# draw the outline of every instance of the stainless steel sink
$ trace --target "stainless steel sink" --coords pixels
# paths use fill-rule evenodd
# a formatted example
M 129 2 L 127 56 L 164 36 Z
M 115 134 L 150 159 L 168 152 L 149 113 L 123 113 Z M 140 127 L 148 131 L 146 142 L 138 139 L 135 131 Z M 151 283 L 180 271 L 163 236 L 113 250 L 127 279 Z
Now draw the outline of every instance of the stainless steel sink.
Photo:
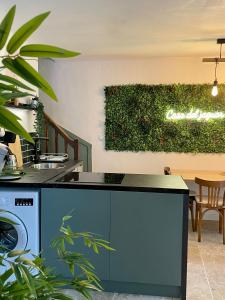
M 57 169 L 64 168 L 65 166 L 64 164 L 58 163 L 39 163 L 31 165 L 31 168 L 38 169 Z

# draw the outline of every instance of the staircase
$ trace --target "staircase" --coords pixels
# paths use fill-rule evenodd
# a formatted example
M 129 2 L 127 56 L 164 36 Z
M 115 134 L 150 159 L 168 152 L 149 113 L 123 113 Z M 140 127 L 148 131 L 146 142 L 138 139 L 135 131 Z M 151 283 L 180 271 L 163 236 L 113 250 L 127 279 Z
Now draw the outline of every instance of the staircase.
M 58 125 L 48 114 L 44 112 L 45 126 L 45 136 L 49 138 L 49 141 L 44 141 L 44 144 L 42 144 L 42 152 L 49 153 L 67 153 L 70 159 L 77 160 L 82 160 L 84 167 L 84 171 L 92 171 L 91 150 L 91 144 Z

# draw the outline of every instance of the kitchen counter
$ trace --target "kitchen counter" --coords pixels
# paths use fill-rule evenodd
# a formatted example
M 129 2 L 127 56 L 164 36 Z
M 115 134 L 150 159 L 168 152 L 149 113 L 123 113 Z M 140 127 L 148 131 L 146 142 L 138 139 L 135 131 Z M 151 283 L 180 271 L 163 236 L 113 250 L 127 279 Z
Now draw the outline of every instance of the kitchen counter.
M 45 182 L 45 186 L 51 186 L 55 188 L 80 189 L 80 188 L 85 189 L 108 190 L 112 190 L 125 191 L 123 190 L 132 191 L 147 191 L 156 192 L 167 193 L 188 194 L 189 190 L 183 180 L 180 176 L 149 175 L 139 174 L 123 174 L 124 175 L 120 183 L 110 183 L 106 180 L 101 182 L 95 181 L 97 182 L 91 182 L 91 175 L 102 177 L 112 175 L 121 175 L 122 174 L 107 173 L 93 173 L 83 172 L 81 173 L 76 173 L 78 179 L 74 182 L 63 182 L 59 181 L 63 175 L 61 174 Z M 90 177 L 90 181 L 82 182 L 79 181 L 79 175 L 81 178 L 86 177 Z
M 96 180 L 96 182 L 92 182 L 91 178 L 92 176 L 99 177 L 114 175 L 113 173 L 93 173 L 83 172 L 74 174 L 78 177 L 78 181 L 69 182 L 59 182 L 60 178 L 69 173 L 72 174 L 71 172 L 80 161 L 70 160 L 62 164 L 66 164 L 64 168 L 56 169 L 43 169 L 41 170 L 29 168 L 31 167 L 24 168 L 25 175 L 21 179 L 12 181 L 0 181 L 0 187 L 29 187 L 38 188 L 45 187 L 74 189 L 78 189 L 82 188 L 85 189 L 108 190 L 116 190 L 121 191 L 125 190 L 130 191 L 147 191 L 169 193 L 188 194 L 188 189 L 182 178 L 178 176 L 151 175 L 131 174 L 122 174 L 123 177 L 120 183 L 110 183 L 106 181 L 100 182 L 101 180 Z M 86 179 L 86 182 L 79 182 L 79 176 L 84 178 L 84 175 L 91 180 Z
M 16 180 L 0 181 L 0 187 L 26 187 L 35 188 L 44 186 L 45 183 L 57 176 L 73 170 L 76 165 L 80 163 L 80 161 L 79 161 L 70 160 L 63 163 L 65 166 L 64 168 L 56 169 L 44 169 L 40 170 L 38 169 L 34 169 L 28 166 L 29 167 L 24 167 L 24 173 L 25 173 L 21 178 L 21 179 Z

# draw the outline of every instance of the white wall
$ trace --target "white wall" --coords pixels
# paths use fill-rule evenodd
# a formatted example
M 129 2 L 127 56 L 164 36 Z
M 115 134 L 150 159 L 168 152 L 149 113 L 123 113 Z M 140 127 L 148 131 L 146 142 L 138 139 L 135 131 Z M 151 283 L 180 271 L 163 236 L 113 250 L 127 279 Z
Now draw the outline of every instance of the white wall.
M 85 59 L 81 57 L 71 60 L 62 60 L 53 62 L 46 60 L 41 60 L 39 64 L 39 70 L 49 81 L 55 90 L 59 98 L 59 102 L 55 103 L 40 93 L 40 98 L 44 101 L 47 112 L 61 125 L 91 143 L 93 148 L 93 171 L 99 171 L 137 173 L 162 173 L 163 167 L 168 165 L 174 168 L 193 169 L 216 169 L 224 171 L 225 159 L 225 154 L 189 154 L 167 153 L 137 152 L 139 153 L 106 151 L 104 149 L 104 86 L 110 85 L 140 83 L 144 84 L 175 83 L 200 83 L 213 82 L 214 78 L 214 64 L 201 63 L 201 58 L 186 58 L 182 57 L 172 58 L 163 58 L 141 59 L 135 58 L 123 59 L 107 58 L 103 59 L 93 58 Z M 218 69 L 218 79 L 220 83 L 225 81 L 225 67 L 221 64 Z
M 36 112 L 32 110 L 23 109 L 14 107 L 9 107 L 8 109 L 13 113 L 19 117 L 20 118 L 19 123 L 29 132 L 33 132 L 35 131 L 34 124 L 36 117 Z

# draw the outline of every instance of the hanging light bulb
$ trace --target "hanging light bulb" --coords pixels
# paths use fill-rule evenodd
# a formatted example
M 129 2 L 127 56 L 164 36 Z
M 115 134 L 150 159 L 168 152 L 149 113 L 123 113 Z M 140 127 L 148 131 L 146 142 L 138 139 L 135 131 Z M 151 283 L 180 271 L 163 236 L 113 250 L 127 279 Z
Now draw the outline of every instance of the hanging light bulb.
M 219 81 L 215 80 L 213 86 L 211 93 L 213 97 L 214 95 L 214 97 L 218 95 L 218 82 Z
M 217 71 L 218 59 L 216 58 L 215 73 L 215 78 L 212 89 L 211 93 L 214 97 L 218 95 L 218 86 L 217 75 Z

